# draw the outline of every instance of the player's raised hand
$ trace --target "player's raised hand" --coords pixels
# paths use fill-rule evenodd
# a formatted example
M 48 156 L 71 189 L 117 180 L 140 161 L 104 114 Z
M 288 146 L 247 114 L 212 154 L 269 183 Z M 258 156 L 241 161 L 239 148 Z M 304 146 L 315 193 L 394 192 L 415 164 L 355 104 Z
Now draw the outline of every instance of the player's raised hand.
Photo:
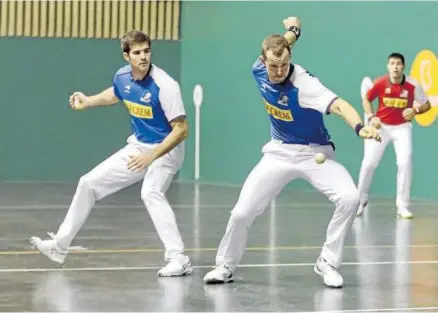
M 295 26 L 301 29 L 301 23 L 298 17 L 289 17 L 283 20 L 283 22 L 284 26 L 286 30 L 293 26 Z
M 69 104 L 72 109 L 76 110 L 80 110 L 86 108 L 86 99 L 87 97 L 81 92 L 75 92 L 70 96 L 69 100 Z
M 406 121 L 410 121 L 415 117 L 416 113 L 416 111 L 412 108 L 407 108 L 402 112 L 403 116 Z
M 381 127 L 381 122 L 379 118 L 375 116 L 371 117 L 369 121 L 369 125 L 377 129 L 380 129 Z
M 378 130 L 375 128 L 371 126 L 364 126 L 359 132 L 359 136 L 365 139 L 375 139 L 375 140 L 380 142 L 381 140 L 381 138 Z

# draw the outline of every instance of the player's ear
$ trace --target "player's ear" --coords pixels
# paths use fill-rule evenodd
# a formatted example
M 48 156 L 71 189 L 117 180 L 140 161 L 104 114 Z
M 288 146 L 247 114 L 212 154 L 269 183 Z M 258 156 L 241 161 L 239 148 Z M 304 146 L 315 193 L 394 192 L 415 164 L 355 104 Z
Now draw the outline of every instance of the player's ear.
M 127 52 L 123 52 L 123 56 L 126 61 L 129 62 L 130 61 L 129 54 Z

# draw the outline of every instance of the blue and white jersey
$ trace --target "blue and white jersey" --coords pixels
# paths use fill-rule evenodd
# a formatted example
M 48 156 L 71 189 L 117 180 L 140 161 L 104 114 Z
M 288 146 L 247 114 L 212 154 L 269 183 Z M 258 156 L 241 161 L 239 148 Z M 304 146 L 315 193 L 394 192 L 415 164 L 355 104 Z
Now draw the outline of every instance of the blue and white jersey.
M 328 114 L 331 104 L 338 98 L 337 95 L 328 89 L 315 77 L 299 65 L 290 64 L 290 71 L 287 77 L 283 83 L 273 83 L 269 81 L 267 68 L 260 57 L 252 66 L 253 75 L 258 85 L 266 110 L 269 115 L 271 123 L 271 138 L 285 143 L 294 144 L 316 144 L 325 145 L 329 144 L 330 136 L 325 126 L 323 119 L 323 114 Z
M 141 142 L 151 144 L 163 142 L 164 138 L 173 130 L 169 122 L 180 116 L 186 116 L 179 84 L 163 70 L 155 65 L 151 65 L 149 72 L 142 81 L 133 79 L 130 65 L 126 65 L 118 70 L 114 77 L 113 82 L 114 93 L 118 99 L 124 102 L 131 116 L 131 124 L 134 136 Z

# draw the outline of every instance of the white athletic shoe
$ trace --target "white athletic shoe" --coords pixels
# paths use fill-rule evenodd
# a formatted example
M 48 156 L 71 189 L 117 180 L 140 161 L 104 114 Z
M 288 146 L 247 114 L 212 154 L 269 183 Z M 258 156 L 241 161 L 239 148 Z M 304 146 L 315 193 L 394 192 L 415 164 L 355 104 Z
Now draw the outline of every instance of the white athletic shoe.
M 167 265 L 158 271 L 158 276 L 162 277 L 166 277 L 183 276 L 191 274 L 193 271 L 189 257 L 184 255 L 177 255 L 171 259 Z
M 356 216 L 361 216 L 363 214 L 363 210 L 366 209 L 367 209 L 368 205 L 368 201 L 366 201 L 362 204 L 360 204 L 356 214 Z
M 42 240 L 41 238 L 37 237 L 31 237 L 29 240 L 31 244 L 32 244 L 34 249 L 37 249 L 44 255 L 54 262 L 58 263 L 59 264 L 63 264 L 68 253 L 68 251 L 59 247 L 56 242 L 56 241 L 52 239 L 50 240 Z
M 413 217 L 412 211 L 411 213 L 408 209 L 398 209 L 397 212 L 397 217 L 399 217 L 405 219 L 412 219 Z
M 322 277 L 324 281 L 324 282 L 328 287 L 339 288 L 343 286 L 343 277 L 338 273 L 337 269 L 332 266 L 325 260 L 321 257 L 319 257 L 314 267 L 314 269 L 315 273 Z
M 233 274 L 231 270 L 226 264 L 218 266 L 215 269 L 207 273 L 204 277 L 204 282 L 207 284 L 221 284 L 231 282 L 233 282 Z

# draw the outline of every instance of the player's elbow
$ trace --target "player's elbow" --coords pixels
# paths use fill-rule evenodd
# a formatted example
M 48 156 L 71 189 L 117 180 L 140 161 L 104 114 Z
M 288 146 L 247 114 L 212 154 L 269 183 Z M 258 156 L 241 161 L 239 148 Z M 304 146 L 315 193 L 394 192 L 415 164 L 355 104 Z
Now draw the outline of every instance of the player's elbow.
M 179 124 L 177 128 L 181 141 L 185 140 L 188 137 L 189 133 L 187 121 L 185 119 L 185 121 Z
M 181 130 L 181 136 L 182 140 L 184 140 L 188 137 L 189 133 L 187 124 L 185 124 L 185 128 L 184 126 Z
M 430 101 L 427 101 L 424 105 L 423 103 L 423 107 L 422 111 L 425 112 L 426 112 L 431 109 L 431 105 Z

